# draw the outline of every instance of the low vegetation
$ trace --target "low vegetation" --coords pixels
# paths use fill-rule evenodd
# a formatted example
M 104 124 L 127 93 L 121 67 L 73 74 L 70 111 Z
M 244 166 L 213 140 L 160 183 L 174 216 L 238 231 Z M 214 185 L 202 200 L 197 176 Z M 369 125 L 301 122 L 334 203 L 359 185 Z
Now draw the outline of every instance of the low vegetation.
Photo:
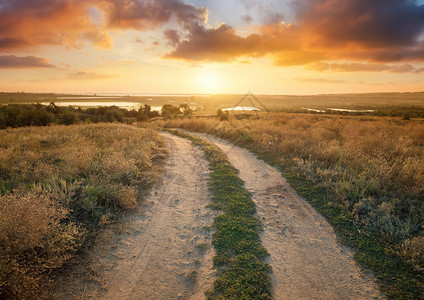
M 64 107 L 56 106 L 53 102 L 49 105 L 33 104 L 18 104 L 0 105 L 0 129 L 11 127 L 38 126 L 46 126 L 52 124 L 58 124 L 67 125 L 83 123 L 115 122 L 126 123 L 130 123 L 138 121 L 145 121 L 151 118 L 158 117 L 159 113 L 151 110 L 151 106 L 147 105 L 137 110 L 128 110 L 114 106 L 106 107 L 80 108 L 82 107 Z
M 210 164 L 210 178 L 209 187 L 213 195 L 211 208 L 221 211 L 223 213 L 215 217 L 213 226 L 215 230 L 212 242 L 216 251 L 214 259 L 214 265 L 218 270 L 218 277 L 215 281 L 213 291 L 207 291 L 208 299 L 271 299 L 271 285 L 270 276 L 271 268 L 264 261 L 268 254 L 261 244 L 259 234 L 263 229 L 262 224 L 255 216 L 256 208 L 249 192 L 244 189 L 244 183 L 238 176 L 238 172 L 228 161 L 226 157 L 218 148 L 202 139 L 174 132 L 191 139 L 193 143 L 202 147 Z
M 186 104 L 182 104 L 178 106 L 174 106 L 169 104 L 163 105 L 161 112 L 153 111 L 149 105 L 145 105 L 137 110 L 127 110 L 116 106 L 83 108 L 70 106 L 66 107 L 56 106 L 53 101 L 50 105 L 32 104 L 18 104 L 0 105 L 0 129 L 30 126 L 45 126 L 53 124 L 57 124 L 68 125 L 84 123 L 116 122 L 129 124 L 135 122 L 147 121 L 147 120 L 161 116 L 167 119 L 174 118 L 180 115 L 186 117 L 191 115 L 194 111 Z
M 269 162 L 281 168 L 291 184 L 313 204 L 333 225 L 344 243 L 357 249 L 356 258 L 362 265 L 373 270 L 387 296 L 394 299 L 403 298 L 417 298 L 424 293 L 423 255 L 424 251 L 423 235 L 424 209 L 424 123 L 420 121 L 409 121 L 400 119 L 344 117 L 274 113 L 268 113 L 256 118 L 238 120 L 232 116 L 229 121 L 214 119 L 198 119 L 172 120 L 165 123 L 165 127 L 178 127 L 194 131 L 205 132 L 230 140 L 253 151 Z
M 113 221 L 122 211 L 134 208 L 149 187 L 158 177 L 159 160 L 164 156 L 164 149 L 160 139 L 156 132 L 123 125 L 82 125 L 39 127 L 0 130 L 0 299 L 33 298 L 44 294 L 51 271 L 64 265 L 79 251 L 83 251 L 89 243 L 99 225 Z

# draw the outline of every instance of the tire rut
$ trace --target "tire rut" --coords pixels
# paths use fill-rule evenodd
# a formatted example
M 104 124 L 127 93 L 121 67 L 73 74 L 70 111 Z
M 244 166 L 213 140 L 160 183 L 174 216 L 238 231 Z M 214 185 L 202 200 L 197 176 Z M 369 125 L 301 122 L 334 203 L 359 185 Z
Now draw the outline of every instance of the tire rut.
M 92 277 L 75 275 L 68 278 L 77 277 L 76 281 L 71 280 L 59 288 L 60 292 L 53 294 L 54 299 L 84 298 L 109 299 L 205 299 L 204 292 L 211 287 L 215 277 L 213 266 L 214 251 L 211 245 L 211 233 L 206 232 L 202 227 L 212 225 L 215 213 L 205 207 L 210 203 L 210 195 L 208 189 L 208 164 L 201 149 L 193 146 L 190 141 L 167 133 L 160 133 L 168 142 L 170 151 L 163 176 L 152 189 L 145 202 L 138 212 L 126 218 L 120 234 L 109 232 L 103 236 L 91 252 L 87 264 L 82 267 L 95 273 Z M 196 246 L 200 244 L 208 244 L 207 250 Z
M 257 213 L 264 225 L 264 232 L 262 236 L 263 244 L 270 254 L 269 263 L 272 267 L 273 271 L 272 277 L 273 295 L 275 299 L 383 299 L 384 297 L 379 291 L 372 276 L 363 272 L 355 263 L 352 252 L 347 248 L 339 244 L 333 229 L 323 217 L 292 189 L 281 175 L 279 171 L 257 158 L 251 153 L 245 149 L 236 146 L 226 141 L 205 134 L 186 132 L 206 139 L 214 144 L 226 154 L 231 164 L 240 171 L 239 177 L 245 182 L 245 186 L 252 194 L 257 207 Z

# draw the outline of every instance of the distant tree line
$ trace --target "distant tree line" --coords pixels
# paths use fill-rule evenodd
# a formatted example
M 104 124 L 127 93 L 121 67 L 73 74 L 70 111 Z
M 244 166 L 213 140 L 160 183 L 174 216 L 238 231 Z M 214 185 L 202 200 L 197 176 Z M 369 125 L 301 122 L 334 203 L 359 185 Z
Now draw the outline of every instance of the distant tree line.
M 182 104 L 178 107 L 168 104 L 164 105 L 161 112 L 153 111 L 150 105 L 145 105 L 137 110 L 129 110 L 117 107 L 118 106 L 85 108 L 69 106 L 67 107 L 56 106 L 53 102 L 49 105 L 33 104 L 18 104 L 0 105 L 0 129 L 4 129 L 10 127 L 39 126 L 46 126 L 52 124 L 59 124 L 68 125 L 82 123 L 116 122 L 127 123 L 146 121 L 150 119 L 162 116 L 166 118 L 174 118 L 179 115 L 187 117 L 191 115 L 194 111 L 186 104 Z

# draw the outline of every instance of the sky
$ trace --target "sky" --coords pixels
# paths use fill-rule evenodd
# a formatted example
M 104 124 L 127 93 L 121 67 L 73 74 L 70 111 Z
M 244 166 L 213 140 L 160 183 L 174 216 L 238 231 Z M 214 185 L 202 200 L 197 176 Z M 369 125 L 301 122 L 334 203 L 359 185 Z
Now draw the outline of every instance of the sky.
M 0 92 L 104 93 L 191 93 L 222 94 L 226 93 L 287 94 L 359 93 L 372 92 L 412 92 L 424 90 L 424 0 L 213 0 L 0 0 Z

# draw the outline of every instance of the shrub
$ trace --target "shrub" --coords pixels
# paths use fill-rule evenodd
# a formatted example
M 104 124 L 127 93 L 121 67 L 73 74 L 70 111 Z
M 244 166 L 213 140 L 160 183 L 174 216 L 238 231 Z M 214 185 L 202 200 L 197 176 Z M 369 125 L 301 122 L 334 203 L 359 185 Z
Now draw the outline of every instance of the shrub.
M 417 269 L 424 270 L 424 236 L 417 236 L 413 238 L 408 240 L 403 243 L 403 250 L 404 254 L 411 262 Z
M 220 121 L 225 121 L 229 120 L 229 115 L 228 111 L 225 111 L 225 112 L 220 109 L 217 113 L 216 116 Z
M 10 298 L 29 298 L 43 292 L 43 284 L 47 279 L 48 272 L 54 269 L 60 267 L 72 257 L 81 241 L 83 230 L 73 222 L 69 220 L 69 210 L 63 206 L 59 206 L 52 196 L 43 194 L 28 193 L 24 195 L 14 194 L 8 194 L 0 197 L 0 279 L 1 285 L 0 296 Z

